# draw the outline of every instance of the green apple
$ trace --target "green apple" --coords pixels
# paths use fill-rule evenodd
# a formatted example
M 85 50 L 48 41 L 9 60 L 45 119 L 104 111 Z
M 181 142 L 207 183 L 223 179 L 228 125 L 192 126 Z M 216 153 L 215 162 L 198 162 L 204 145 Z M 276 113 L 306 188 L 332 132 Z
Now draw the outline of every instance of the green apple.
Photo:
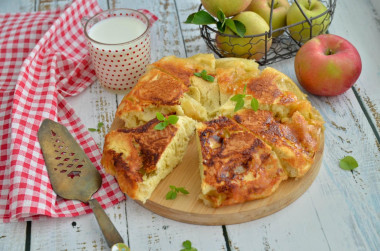
M 288 10 L 290 6 L 288 0 L 274 0 L 273 6 L 272 21 L 272 30 L 275 30 L 282 27 L 286 26 L 286 18 Z M 246 10 L 248 11 L 252 11 L 260 15 L 269 25 L 271 10 L 272 0 L 253 0 Z M 282 34 L 285 31 L 278 31 L 274 33 L 271 36 L 276 37 Z
M 307 22 L 290 27 L 289 31 L 293 39 L 303 43 L 316 36 L 325 33 L 328 27 L 330 22 L 330 18 L 328 13 L 326 13 L 320 17 L 313 20 L 312 23 L 312 33 L 310 37 L 311 29 L 309 23 Z M 328 10 L 319 0 L 298 0 L 298 2 L 303 11 L 308 18 L 316 17 L 322 14 Z M 301 22 L 306 20 L 304 16 L 295 2 L 291 6 L 288 11 L 287 18 L 287 24 L 288 26 L 296 23 Z
M 250 38 L 231 37 L 222 35 L 216 35 L 216 43 L 219 49 L 221 49 L 224 56 L 240 57 L 258 60 L 262 58 L 265 54 L 266 50 L 270 50 L 269 49 L 272 43 L 272 39 L 268 39 L 266 46 L 265 41 L 265 35 L 260 36 L 256 37 Z M 254 12 L 250 11 L 244 11 L 232 18 L 232 20 L 237 20 L 241 22 L 245 25 L 246 29 L 245 37 L 246 36 L 264 34 L 265 32 L 269 32 L 269 26 L 265 20 L 261 16 Z M 227 27 L 223 34 L 233 35 L 237 36 Z
M 251 2 L 253 0 L 201 0 L 201 2 L 204 8 L 212 15 L 216 17 L 219 10 L 221 10 L 225 15 L 227 17 L 233 16 L 245 10 Z

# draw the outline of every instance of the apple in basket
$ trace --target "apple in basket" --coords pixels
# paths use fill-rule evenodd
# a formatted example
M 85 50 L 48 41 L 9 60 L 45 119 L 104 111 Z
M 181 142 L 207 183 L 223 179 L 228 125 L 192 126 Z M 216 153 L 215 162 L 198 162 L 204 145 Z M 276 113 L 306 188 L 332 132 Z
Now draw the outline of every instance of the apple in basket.
M 274 0 L 273 6 L 272 19 L 272 30 L 275 30 L 282 27 L 286 26 L 286 18 L 288 10 L 290 6 L 288 0 Z M 256 13 L 263 17 L 265 21 L 269 24 L 270 20 L 271 10 L 272 4 L 272 0 L 253 0 L 246 10 L 255 12 Z M 273 37 L 276 37 L 282 34 L 285 31 L 279 31 L 272 34 Z
M 294 63 L 296 76 L 300 84 L 309 92 L 316 95 L 327 96 L 333 96 L 341 94 L 349 89 L 357 80 L 362 70 L 362 64 L 360 56 L 355 47 L 345 39 L 339 36 L 331 34 L 324 34 L 314 38 L 305 43 L 296 54 Z
M 237 37 L 228 27 L 222 35 L 217 34 L 216 39 L 216 44 L 221 51 L 224 56 L 239 57 L 253 59 L 258 60 L 262 58 L 265 54 L 266 50 L 270 50 L 269 49 L 272 43 L 272 39 L 267 39 L 267 43 L 265 40 L 265 35 L 255 37 L 247 38 L 246 36 L 257 35 L 264 34 L 265 32 L 269 32 L 269 26 L 265 20 L 258 14 L 254 12 L 250 11 L 244 11 L 233 17 L 232 20 L 237 20 L 244 24 L 246 28 L 245 37 Z M 224 34 L 231 35 L 233 36 L 224 36 Z
M 249 4 L 250 4 L 252 0 L 201 0 L 201 2 L 204 8 L 212 15 L 216 17 L 219 10 L 221 10 L 225 15 L 227 17 L 233 16 L 241 12 L 246 9 Z
M 328 10 L 325 5 L 319 0 L 297 0 L 302 10 L 308 18 L 316 17 L 322 15 L 312 21 L 312 38 L 320 34 L 325 33 L 329 25 L 330 18 L 328 13 L 322 14 Z M 310 39 L 310 26 L 308 22 L 304 22 L 304 23 L 289 27 L 289 31 L 292 38 L 300 42 L 304 43 Z M 306 20 L 296 2 L 293 2 L 288 11 L 287 16 L 287 25 L 289 26 Z

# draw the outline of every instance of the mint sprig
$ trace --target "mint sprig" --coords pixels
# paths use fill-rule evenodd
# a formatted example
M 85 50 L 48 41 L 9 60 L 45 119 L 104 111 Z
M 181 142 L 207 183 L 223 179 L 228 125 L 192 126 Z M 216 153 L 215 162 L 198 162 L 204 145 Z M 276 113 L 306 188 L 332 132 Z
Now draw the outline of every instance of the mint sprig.
M 192 245 L 191 241 L 187 240 L 183 242 L 182 245 L 184 248 L 184 249 L 179 250 L 181 251 L 198 251 L 197 249 L 192 247 Z
M 212 15 L 207 12 L 203 10 L 202 10 L 195 13 L 190 14 L 185 22 L 185 23 L 189 24 L 206 25 L 212 24 L 216 24 L 217 28 L 221 33 L 225 32 L 226 28 L 228 28 L 234 33 L 240 37 L 244 36 L 246 32 L 246 28 L 244 24 L 241 22 L 237 20 L 227 19 L 224 14 L 220 9 L 217 13 L 217 19 L 215 19 Z
M 258 100 L 250 95 L 247 95 L 246 93 L 246 89 L 247 85 L 245 85 L 243 90 L 243 94 L 237 94 L 230 98 L 232 99 L 229 100 L 233 101 L 237 102 L 236 103 L 234 110 L 234 112 L 236 112 L 244 107 L 245 102 L 244 101 L 245 98 L 248 97 L 252 97 L 251 102 L 251 108 L 255 111 L 257 111 L 259 107 L 259 103 Z
M 104 124 L 103 122 L 99 122 L 97 125 L 97 128 L 88 128 L 89 131 L 93 132 L 98 131 L 96 132 L 100 132 L 101 128 L 105 125 Z
M 166 200 L 174 200 L 177 196 L 177 195 L 179 192 L 183 194 L 189 194 L 189 192 L 183 187 L 178 187 L 171 185 L 169 186 L 170 190 L 166 195 Z
M 208 75 L 206 70 L 201 70 L 203 71 L 194 73 L 194 75 L 203 79 L 209 82 L 213 82 L 214 81 L 214 77 L 210 75 Z
M 159 123 L 153 128 L 156 130 L 162 130 L 166 128 L 169 124 L 176 124 L 178 122 L 179 118 L 179 117 L 175 115 L 171 115 L 166 118 L 164 115 L 159 112 L 156 113 L 156 117 L 159 121 L 163 121 Z
M 352 170 L 358 167 L 358 164 L 354 157 L 350 156 L 345 156 L 345 157 L 341 159 L 339 165 L 341 169 L 346 170 Z

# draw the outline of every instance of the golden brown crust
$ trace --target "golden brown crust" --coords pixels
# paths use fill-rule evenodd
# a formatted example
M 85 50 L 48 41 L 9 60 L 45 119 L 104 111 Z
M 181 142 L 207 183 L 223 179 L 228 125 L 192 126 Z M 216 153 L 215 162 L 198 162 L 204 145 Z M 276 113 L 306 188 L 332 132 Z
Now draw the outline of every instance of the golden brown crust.
M 102 159 L 101 162 L 106 171 L 115 176 L 120 186 L 121 190 L 132 198 L 134 198 L 139 185 L 142 181 L 144 175 L 148 175 L 152 173 L 157 169 L 156 165 L 161 155 L 171 141 L 178 129 L 178 128 L 173 125 L 169 125 L 162 131 L 155 130 L 154 127 L 159 121 L 155 119 L 142 126 L 132 129 L 120 129 L 110 132 L 106 135 Z
M 144 175 L 155 172 L 157 160 L 170 142 L 171 133 L 167 138 L 160 138 L 163 132 L 153 130 L 152 126 L 157 120 L 148 121 L 159 112 L 165 114 L 174 113 L 202 121 L 212 117 L 219 113 L 233 118 L 221 117 L 201 124 L 198 130 L 202 163 L 202 167 L 205 171 L 202 185 L 203 199 L 215 207 L 238 203 L 267 196 L 274 192 L 282 180 L 288 177 L 301 177 L 308 171 L 320 146 L 320 135 L 323 130 L 323 119 L 292 80 L 281 72 L 269 67 L 261 71 L 253 60 L 231 58 L 215 59 L 212 54 L 199 54 L 189 58 L 165 57 L 149 66 L 147 72 L 129 94 L 125 96 L 115 114 L 126 122 L 126 128 L 146 124 L 134 129 L 127 129 L 111 132 L 106 137 L 102 162 L 108 172 L 116 176 L 122 190 L 133 198 L 134 194 Z M 228 99 L 235 94 L 242 93 L 246 85 L 246 108 L 252 96 L 259 100 L 259 111 L 243 110 L 235 114 L 233 111 L 234 103 Z M 209 82 L 193 75 L 205 69 L 209 75 L 215 76 L 215 82 Z
M 265 197 L 273 193 L 282 180 L 287 178 L 286 174 L 282 168 L 275 154 L 272 152 L 270 147 L 261 140 L 232 120 L 225 117 L 222 117 L 208 122 L 204 122 L 201 128 L 198 128 L 197 132 L 201 148 L 202 160 L 204 176 L 203 183 L 215 189 L 205 195 L 205 199 L 211 202 L 214 207 L 234 204 Z
M 285 104 L 295 102 L 297 99 L 296 95 L 290 92 L 286 91 L 281 91 L 278 85 L 279 80 L 279 76 L 276 71 L 269 70 L 272 68 L 267 68 L 262 71 L 259 77 L 250 79 L 247 85 L 247 94 L 249 94 L 256 98 L 261 104 Z
M 164 57 L 164 58 L 151 64 L 149 68 L 157 68 L 179 79 L 180 79 L 188 88 L 191 84 L 190 78 L 194 76 L 194 73 L 199 72 L 206 70 L 209 75 L 214 75 L 215 64 L 214 62 L 215 60 L 213 56 L 209 54 L 199 54 L 189 58 L 180 58 L 173 56 Z
M 238 112 L 233 118 L 263 140 L 270 145 L 277 154 L 288 171 L 288 175 L 292 177 L 301 177 L 310 169 L 312 162 L 313 164 L 315 154 L 318 149 L 320 139 L 319 135 L 320 127 L 318 131 L 317 126 L 307 124 L 308 123 L 299 112 L 295 112 L 291 118 L 285 122 L 276 121 L 271 112 L 262 110 L 254 111 L 249 109 L 245 109 Z
M 184 93 L 188 91 L 188 87 L 179 80 L 168 74 L 157 69 L 152 69 L 144 75 L 130 93 L 125 96 L 119 106 L 116 114 L 118 117 L 122 117 L 122 115 L 131 111 L 143 111 L 144 107 L 153 106 L 172 106 L 180 104 L 180 99 Z M 162 91 L 164 90 L 171 90 L 169 91 Z

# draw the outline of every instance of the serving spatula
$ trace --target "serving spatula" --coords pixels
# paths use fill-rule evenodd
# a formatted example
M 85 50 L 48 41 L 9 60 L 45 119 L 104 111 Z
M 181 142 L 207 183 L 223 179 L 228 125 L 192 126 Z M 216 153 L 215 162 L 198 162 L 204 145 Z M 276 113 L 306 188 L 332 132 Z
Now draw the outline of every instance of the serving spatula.
M 38 137 L 52 187 L 56 194 L 65 199 L 72 200 L 78 200 L 89 204 L 93 211 L 109 247 L 111 247 L 115 244 L 124 242 L 122 238 L 96 199 L 91 197 L 100 187 L 102 183 L 101 176 L 81 147 L 67 129 L 66 127 L 49 119 L 45 119 L 40 126 L 38 133 Z

